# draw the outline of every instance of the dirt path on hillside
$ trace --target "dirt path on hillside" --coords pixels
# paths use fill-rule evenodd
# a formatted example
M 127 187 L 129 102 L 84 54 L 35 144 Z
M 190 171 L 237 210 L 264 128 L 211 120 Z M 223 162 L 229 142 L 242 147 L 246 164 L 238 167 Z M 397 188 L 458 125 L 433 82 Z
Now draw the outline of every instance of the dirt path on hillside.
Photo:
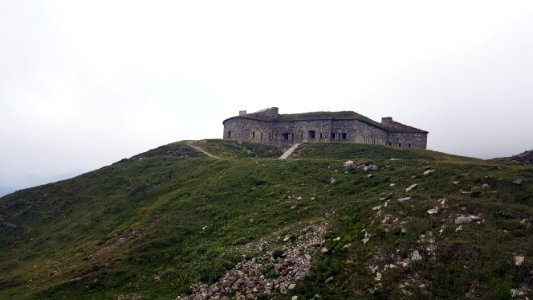
M 202 148 L 196 145 L 194 145 L 192 141 L 185 141 L 185 144 L 194 149 L 208 156 L 213 158 L 220 159 L 220 157 L 212 154 L 208 152 Z
M 297 143 L 295 144 L 281 155 L 279 158 L 280 160 L 284 160 L 288 158 L 300 145 L 300 143 Z

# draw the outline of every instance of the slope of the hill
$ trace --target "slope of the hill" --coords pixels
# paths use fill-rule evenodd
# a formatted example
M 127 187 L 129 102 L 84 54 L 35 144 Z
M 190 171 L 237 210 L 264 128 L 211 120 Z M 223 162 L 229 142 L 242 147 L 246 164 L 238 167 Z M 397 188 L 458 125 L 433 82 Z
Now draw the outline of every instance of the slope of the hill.
M 493 161 L 497 162 L 506 163 L 504 162 L 511 163 L 532 164 L 533 164 L 533 150 L 531 150 L 509 157 L 497 158 L 493 159 Z
M 483 299 L 533 296 L 533 245 L 531 224 L 533 213 L 533 168 L 519 165 L 503 165 L 427 151 L 397 150 L 378 146 L 346 144 L 322 145 L 303 145 L 294 159 L 278 160 L 279 151 L 269 146 L 210 140 L 193 143 L 219 158 L 208 157 L 184 143 L 171 144 L 69 180 L 16 192 L 0 199 L 0 299 L 155 299 L 236 297 L 241 294 L 253 298 L 303 299 L 376 298 L 464 298 Z

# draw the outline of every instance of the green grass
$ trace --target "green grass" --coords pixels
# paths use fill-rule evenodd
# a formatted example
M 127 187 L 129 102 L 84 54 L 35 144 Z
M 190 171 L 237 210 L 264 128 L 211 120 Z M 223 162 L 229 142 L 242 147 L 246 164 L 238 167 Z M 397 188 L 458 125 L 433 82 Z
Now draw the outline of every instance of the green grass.
M 227 158 L 247 158 L 251 157 L 274 158 L 281 156 L 282 152 L 274 146 L 255 143 L 247 142 L 241 142 L 225 140 L 209 139 L 195 142 L 194 144 L 201 147 L 210 153 L 217 156 Z
M 183 156 L 191 149 L 180 143 L 168 145 L 139 159 L 128 160 L 65 181 L 25 190 L 0 198 L 0 299 L 116 299 L 120 296 L 140 296 L 144 299 L 171 299 L 190 290 L 190 284 L 216 281 L 246 255 L 254 255 L 245 245 L 263 238 L 272 242 L 274 249 L 281 249 L 281 242 L 275 238 L 311 222 L 328 222 L 331 230 L 326 234 L 328 254 L 315 253 L 311 273 L 287 295 L 277 295 L 283 299 L 298 294 L 302 300 L 318 294 L 324 299 L 353 298 L 405 298 L 399 284 L 412 277 L 427 285 L 422 289 L 414 285 L 404 288 L 416 298 L 440 298 L 453 299 L 471 297 L 481 299 L 510 298 L 509 290 L 525 283 L 531 285 L 533 246 L 531 223 L 533 214 L 533 167 L 497 164 L 430 151 L 414 150 L 398 150 L 380 146 L 347 144 L 303 145 L 300 159 L 272 160 L 280 154 L 278 150 L 256 144 L 208 140 L 195 143 L 223 159 Z M 415 249 L 423 248 L 417 241 L 421 234 L 434 233 L 436 249 L 434 257 L 421 250 L 424 259 L 407 267 L 384 271 L 380 288 L 371 296 L 369 292 L 377 283 L 367 266 L 392 263 L 394 256 L 405 257 Z M 373 162 L 380 167 L 371 179 L 360 169 L 345 171 L 341 163 L 348 159 Z M 463 230 L 455 232 L 454 218 L 459 214 L 474 214 L 482 216 L 484 223 L 463 225 Z M 430 216 L 425 211 L 438 205 L 437 199 L 446 198 L 447 208 L 441 208 L 437 215 Z M 513 254 L 524 254 L 527 260 L 520 268 L 513 265 Z M 370 208 L 384 204 L 382 197 L 392 198 L 380 216 Z M 388 214 L 402 226 L 389 226 L 381 222 Z M 362 244 L 363 228 L 373 235 L 367 244 Z M 477 194 L 465 195 L 459 193 L 460 189 L 476 190 Z M 271 266 L 265 265 L 264 274 L 276 276 Z M 407 194 L 405 188 L 415 182 L 419 186 Z M 413 199 L 400 203 L 394 199 L 408 195 Z M 421 175 L 428 167 L 437 171 L 428 176 Z M 524 181 L 520 186 L 511 183 L 517 177 Z M 444 234 L 438 234 L 444 224 Z
M 334 112 L 323 111 L 319 112 L 314 112 L 291 114 L 279 114 L 276 120 L 281 121 L 307 120 L 320 119 L 357 119 L 373 125 L 379 128 L 384 128 L 380 123 L 362 115 L 352 111 L 342 111 Z

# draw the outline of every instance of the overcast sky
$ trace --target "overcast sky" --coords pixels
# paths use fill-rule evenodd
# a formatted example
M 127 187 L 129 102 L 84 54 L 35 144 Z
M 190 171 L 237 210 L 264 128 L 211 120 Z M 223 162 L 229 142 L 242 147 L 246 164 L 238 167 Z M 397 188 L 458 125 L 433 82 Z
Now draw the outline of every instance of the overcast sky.
M 244 110 L 253 111 L 277 105 L 282 113 L 352 110 L 379 121 L 384 116 L 429 131 L 428 147 L 434 150 L 482 158 L 512 155 L 533 148 L 533 1 L 249 1 L 50 1 L 0 0 L 0 191 L 18 189 L 70 177 L 111 163 L 158 146 L 183 139 L 222 138 L 222 120 Z

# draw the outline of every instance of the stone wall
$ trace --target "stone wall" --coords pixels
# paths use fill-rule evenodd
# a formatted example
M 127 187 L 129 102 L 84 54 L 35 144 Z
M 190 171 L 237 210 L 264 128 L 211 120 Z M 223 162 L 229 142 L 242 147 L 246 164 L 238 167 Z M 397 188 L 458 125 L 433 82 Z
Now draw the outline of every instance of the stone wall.
M 388 145 L 390 146 L 397 147 L 416 148 L 427 149 L 427 133 L 406 133 L 388 132 Z
M 272 126 L 270 122 L 250 119 L 244 118 L 235 118 L 225 122 L 224 129 L 224 139 L 244 141 L 250 141 L 260 143 L 270 144 L 271 136 L 272 132 L 271 127 Z
M 256 119 L 257 113 L 243 116 L 231 118 L 224 121 L 224 139 L 255 142 L 274 145 L 281 148 L 287 148 L 296 143 L 321 143 L 344 142 L 388 145 L 394 147 L 417 148 L 427 149 L 427 132 L 396 132 L 356 119 L 322 119 L 285 121 Z M 277 110 L 272 109 L 267 112 L 272 118 L 277 116 Z M 407 126 L 394 122 L 398 126 Z

